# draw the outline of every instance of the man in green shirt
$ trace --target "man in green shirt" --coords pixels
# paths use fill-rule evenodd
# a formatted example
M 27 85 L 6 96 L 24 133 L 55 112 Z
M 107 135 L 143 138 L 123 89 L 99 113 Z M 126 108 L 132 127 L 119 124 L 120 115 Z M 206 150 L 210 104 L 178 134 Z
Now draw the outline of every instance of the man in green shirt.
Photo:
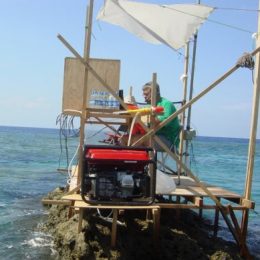
M 178 148 L 179 143 L 179 139 L 180 125 L 178 117 L 176 117 L 155 133 L 169 148 L 174 148 L 172 147 Z M 176 109 L 172 102 L 163 97 L 161 97 L 160 92 L 160 88 L 158 84 L 156 86 L 156 93 L 157 91 L 156 100 L 156 106 L 160 106 L 164 108 L 164 112 L 161 114 L 156 116 L 155 119 L 155 123 L 158 124 L 166 119 L 173 114 L 176 110 Z M 149 82 L 144 85 L 142 89 L 144 98 L 147 104 L 151 104 L 151 98 L 152 82 Z

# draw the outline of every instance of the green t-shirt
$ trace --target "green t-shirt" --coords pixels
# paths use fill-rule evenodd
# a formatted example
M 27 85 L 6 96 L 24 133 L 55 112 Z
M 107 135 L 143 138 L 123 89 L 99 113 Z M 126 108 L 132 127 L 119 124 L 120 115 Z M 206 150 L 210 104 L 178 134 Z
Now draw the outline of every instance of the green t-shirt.
M 175 142 L 175 146 L 178 146 L 179 142 L 179 138 L 176 138 L 179 133 L 180 129 L 180 125 L 178 117 L 176 117 L 171 121 L 159 130 L 158 129 L 157 134 L 162 135 L 163 135 L 173 143 Z M 157 101 L 156 106 L 160 106 L 164 108 L 164 112 L 162 114 L 158 115 L 157 114 L 157 118 L 162 122 L 163 121 L 173 114 L 176 110 L 175 106 L 172 103 L 172 102 L 162 97 L 161 97 L 159 101 Z

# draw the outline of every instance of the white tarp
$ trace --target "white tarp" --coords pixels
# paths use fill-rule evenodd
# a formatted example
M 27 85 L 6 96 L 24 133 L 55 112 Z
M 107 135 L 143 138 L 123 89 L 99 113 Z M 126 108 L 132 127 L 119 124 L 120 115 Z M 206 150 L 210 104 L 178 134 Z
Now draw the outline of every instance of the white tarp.
M 178 49 L 184 46 L 190 39 L 199 27 L 207 18 L 214 9 L 211 7 L 195 4 L 180 4 L 168 5 L 150 4 L 137 2 L 133 2 L 125 0 L 106 0 L 104 5 L 100 10 L 96 18 L 112 24 L 120 26 L 144 40 L 154 44 L 162 43 L 174 49 Z

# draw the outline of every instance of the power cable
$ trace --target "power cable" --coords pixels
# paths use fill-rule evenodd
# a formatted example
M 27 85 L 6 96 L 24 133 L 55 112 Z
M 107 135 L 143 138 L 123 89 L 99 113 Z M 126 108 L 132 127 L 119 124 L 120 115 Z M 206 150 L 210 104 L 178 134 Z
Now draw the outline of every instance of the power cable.
M 75 116 L 71 116 L 62 113 L 58 115 L 56 119 L 56 125 L 59 125 L 59 129 L 60 145 L 60 150 L 59 165 L 59 169 L 60 167 L 62 157 L 63 149 L 63 139 L 65 143 L 65 149 L 66 157 L 67 169 L 69 166 L 69 159 L 68 142 L 68 138 L 71 137 L 77 137 L 79 134 L 79 128 L 75 130 L 74 123 Z

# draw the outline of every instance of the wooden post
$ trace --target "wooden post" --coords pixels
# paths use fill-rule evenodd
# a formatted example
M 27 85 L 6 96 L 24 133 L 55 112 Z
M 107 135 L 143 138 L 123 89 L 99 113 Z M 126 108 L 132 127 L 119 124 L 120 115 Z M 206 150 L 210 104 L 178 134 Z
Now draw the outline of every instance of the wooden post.
M 118 211 L 117 209 L 113 209 L 113 220 L 112 225 L 111 240 L 111 246 L 113 249 L 116 245 L 116 242 L 117 228 Z
M 260 54 L 259 51 L 256 55 L 255 66 L 254 73 L 255 71 L 254 86 L 254 90 L 252 108 L 251 127 L 249 145 L 248 153 L 247 170 L 246 182 L 245 189 L 245 194 L 244 192 L 245 199 L 250 199 L 251 197 L 252 180 L 253 174 L 254 165 L 255 147 L 257 130 L 258 118 L 259 105 L 260 91 L 260 68 L 259 64 L 260 60 Z M 259 36 L 259 31 L 258 32 L 257 37 L 257 45 L 259 48 L 260 44 L 260 35 Z M 259 17 L 258 26 L 258 30 L 260 27 L 260 15 Z M 259 4 L 259 9 L 260 7 L 260 2 Z
M 190 82 L 189 101 L 191 100 L 193 96 L 194 83 L 195 71 L 196 57 L 197 45 L 198 35 L 198 31 L 197 29 L 194 35 L 193 42 L 193 43 L 192 64 Z M 191 105 L 188 109 L 187 117 L 187 121 L 186 130 L 190 131 L 191 113 L 191 107 L 192 109 Z M 185 163 L 187 166 L 188 162 L 188 158 L 189 142 L 186 141 L 185 146 Z M 196 4 L 200 4 L 200 0 L 198 0 Z
M 216 208 L 215 211 L 214 222 L 214 226 L 213 235 L 216 239 L 218 231 L 219 219 L 219 208 Z M 221 198 L 218 199 L 221 200 Z
M 152 77 L 151 102 L 151 106 L 154 107 L 156 106 L 157 102 L 158 91 L 157 88 L 157 74 L 155 73 L 153 73 Z M 151 180 L 152 182 L 150 186 L 152 190 L 150 191 L 152 195 L 153 194 L 153 190 L 156 194 L 156 169 L 154 164 L 150 164 L 149 166 L 149 170 L 152 177 Z M 156 123 L 155 119 L 155 115 L 151 114 L 150 117 L 150 128 L 152 129 L 155 127 Z M 155 143 L 154 142 L 153 134 L 152 136 L 151 134 L 149 142 L 150 143 L 150 147 L 154 147 Z M 152 175 L 154 175 L 155 173 L 155 176 Z
M 78 232 L 79 234 L 82 230 L 82 225 L 83 217 L 83 213 L 84 209 L 82 208 L 79 209 L 79 213 L 78 228 Z
M 152 209 L 153 215 L 153 239 L 154 247 L 157 248 L 158 248 L 158 241 L 160 229 L 160 208 L 155 208 L 157 209 Z
M 153 73 L 152 78 L 151 95 L 151 106 L 154 107 L 156 106 L 157 100 L 157 74 L 155 73 Z M 152 115 L 150 117 L 150 127 L 152 130 L 155 126 L 155 117 L 156 116 Z M 149 142 L 151 147 L 155 146 L 154 145 L 152 136 L 151 134 Z
M 254 90 L 252 108 L 251 125 L 249 145 L 248 152 L 247 169 L 246 174 L 246 180 L 245 185 L 244 198 L 250 200 L 251 196 L 252 182 L 254 166 L 255 148 L 257 130 L 258 118 L 259 107 L 260 89 L 260 55 L 259 51 L 256 55 L 255 66 L 254 73 L 255 71 L 254 84 Z M 243 211 L 242 224 L 241 223 L 242 234 L 242 238 L 246 241 L 249 212 L 249 209 Z M 258 13 L 258 29 L 256 47 L 259 48 L 260 46 L 260 16 Z M 260 0 L 259 2 L 259 10 L 260 8 Z
M 200 186 L 205 193 L 209 195 L 209 196 L 216 204 L 216 205 L 220 211 L 229 229 L 237 243 L 239 244 L 238 234 L 237 234 L 235 229 L 234 228 L 227 215 L 227 212 L 225 208 L 211 191 L 209 191 L 207 187 L 194 175 L 193 174 L 190 169 L 185 166 L 173 152 L 171 152 L 169 148 L 156 136 L 154 136 L 155 141 L 180 165 L 181 165 L 190 177 Z
M 87 114 L 86 110 L 87 104 L 86 105 L 87 99 L 86 95 L 87 91 L 87 87 L 88 75 L 89 72 L 87 67 L 85 67 L 84 80 L 83 98 L 82 107 L 82 111 L 80 121 L 80 145 L 79 152 L 78 157 L 79 155 L 79 160 L 78 175 L 77 184 L 79 184 L 81 180 L 82 169 L 83 163 L 83 151 L 84 147 L 85 129 L 85 125 Z M 90 52 L 91 36 L 92 23 L 93 9 L 93 0 L 89 0 L 89 5 L 87 9 L 87 15 L 85 31 L 85 35 L 84 56 L 84 60 L 87 64 L 89 61 Z
M 251 256 L 246 244 L 246 240 L 243 237 L 243 235 L 240 227 L 239 226 L 237 219 L 234 213 L 233 209 L 231 205 L 228 205 L 227 207 L 229 211 L 231 219 L 232 219 L 234 226 L 234 230 L 235 228 L 238 238 L 238 245 L 240 249 L 240 254 L 246 259 L 254 259 Z
M 184 68 L 183 87 L 183 100 L 182 105 L 183 107 L 186 103 L 187 93 L 188 72 L 189 56 L 189 42 L 187 42 L 185 48 L 185 61 Z M 181 162 L 183 158 L 183 154 L 184 136 L 185 118 L 185 111 L 183 111 L 181 121 L 182 128 L 180 137 L 179 154 L 179 158 Z M 182 171 L 182 169 L 178 164 L 178 183 L 180 183 L 180 175 Z
M 129 96 L 132 97 L 133 89 L 132 85 L 131 87 L 130 85 L 129 92 Z

